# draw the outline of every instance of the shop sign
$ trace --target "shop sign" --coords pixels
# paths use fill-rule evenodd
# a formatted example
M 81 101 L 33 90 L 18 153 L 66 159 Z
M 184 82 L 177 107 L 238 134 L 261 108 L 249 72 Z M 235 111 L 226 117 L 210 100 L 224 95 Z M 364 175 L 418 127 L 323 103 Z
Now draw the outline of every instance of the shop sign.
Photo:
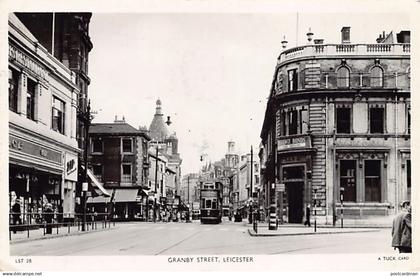
M 32 155 L 32 156 L 44 159 L 57 163 L 61 165 L 62 163 L 62 156 L 61 152 L 55 151 L 35 144 L 12 136 L 9 136 L 9 149 L 27 154 Z
M 66 180 L 77 181 L 77 175 L 78 161 L 77 156 L 69 153 L 66 153 L 65 158 L 65 178 Z
M 9 59 L 14 60 L 18 63 L 22 65 L 22 66 L 30 71 L 43 79 L 45 79 L 47 74 L 47 71 L 43 68 L 40 65 L 27 55 L 13 46 L 9 44 Z
M 278 140 L 278 150 L 283 150 L 293 148 L 301 148 L 310 147 L 309 142 L 309 136 L 302 136 L 300 137 L 296 137 L 281 139 Z

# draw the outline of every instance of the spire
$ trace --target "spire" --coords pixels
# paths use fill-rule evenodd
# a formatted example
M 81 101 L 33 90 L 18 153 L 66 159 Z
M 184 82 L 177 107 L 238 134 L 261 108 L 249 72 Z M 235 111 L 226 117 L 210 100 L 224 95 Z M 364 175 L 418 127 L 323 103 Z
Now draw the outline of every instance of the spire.
M 159 98 L 156 102 L 156 111 L 154 115 L 153 119 L 150 125 L 149 130 L 151 139 L 156 141 L 163 142 L 169 136 L 169 132 L 165 123 L 163 119 L 162 107 L 161 106 L 162 102 Z
M 155 115 L 163 115 L 161 107 L 161 103 L 162 105 L 160 98 L 158 98 L 158 100 L 156 102 L 156 110 Z

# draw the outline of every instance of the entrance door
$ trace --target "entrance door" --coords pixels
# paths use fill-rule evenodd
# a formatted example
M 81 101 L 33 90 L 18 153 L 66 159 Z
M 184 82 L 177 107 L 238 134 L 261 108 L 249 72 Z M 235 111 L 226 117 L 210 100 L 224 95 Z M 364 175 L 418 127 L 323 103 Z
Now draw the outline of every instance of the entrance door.
M 303 182 L 292 182 L 290 183 L 286 183 L 287 194 L 288 210 L 288 219 L 289 223 L 302 223 L 303 213 Z

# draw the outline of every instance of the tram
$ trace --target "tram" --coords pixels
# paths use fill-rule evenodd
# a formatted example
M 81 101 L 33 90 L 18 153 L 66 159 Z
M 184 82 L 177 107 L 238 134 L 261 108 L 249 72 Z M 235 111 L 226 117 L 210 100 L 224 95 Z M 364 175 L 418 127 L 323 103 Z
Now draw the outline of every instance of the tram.
M 200 181 L 200 219 L 201 223 L 221 223 L 222 219 L 222 210 L 223 186 L 221 182 L 217 180 L 206 180 L 204 181 Z

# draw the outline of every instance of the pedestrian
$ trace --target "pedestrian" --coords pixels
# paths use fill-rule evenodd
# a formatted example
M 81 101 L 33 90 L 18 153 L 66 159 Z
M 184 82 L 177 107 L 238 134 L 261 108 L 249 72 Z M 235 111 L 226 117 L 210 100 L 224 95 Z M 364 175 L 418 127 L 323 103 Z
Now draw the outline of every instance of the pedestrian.
M 44 218 L 46 222 L 46 234 L 52 234 L 52 230 L 53 212 L 52 205 L 49 203 L 48 202 L 45 206 L 44 213 Z
M 22 224 L 21 213 L 21 207 L 19 201 L 19 199 L 16 199 L 15 202 L 12 207 L 12 218 L 14 227 L 13 228 L 13 233 L 16 233 L 17 229 L 16 225 L 18 225 Z
M 307 225 L 309 227 L 311 226 L 310 219 L 310 205 L 309 203 L 306 207 L 306 219 L 304 223 L 305 227 Z
M 393 221 L 392 230 L 392 246 L 398 249 L 400 253 L 412 253 L 411 234 L 411 207 L 409 201 L 405 201 L 401 203 L 401 213 L 396 216 Z

